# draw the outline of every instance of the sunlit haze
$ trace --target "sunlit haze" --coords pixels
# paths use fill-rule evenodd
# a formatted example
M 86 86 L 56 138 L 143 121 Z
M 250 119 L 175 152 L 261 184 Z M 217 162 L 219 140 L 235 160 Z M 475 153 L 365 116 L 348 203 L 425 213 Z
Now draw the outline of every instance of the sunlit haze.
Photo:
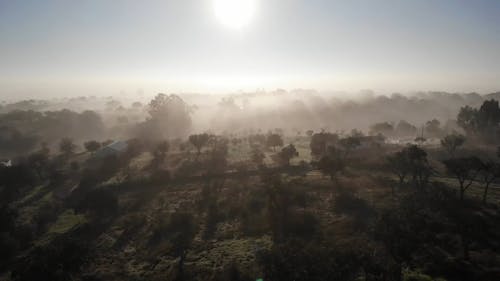
M 423 90 L 435 90 L 486 93 L 500 89 L 500 2 L 495 0 L 389 1 L 276 0 L 272 1 L 243 0 L 123 1 L 100 0 L 78 1 L 3 1 L 0 6 L 0 97 L 40 95 L 44 96 L 131 93 L 141 90 L 149 93 L 164 92 L 228 92 L 242 90 L 312 88 L 320 90 L 358 91 L 364 89 L 405 92 Z

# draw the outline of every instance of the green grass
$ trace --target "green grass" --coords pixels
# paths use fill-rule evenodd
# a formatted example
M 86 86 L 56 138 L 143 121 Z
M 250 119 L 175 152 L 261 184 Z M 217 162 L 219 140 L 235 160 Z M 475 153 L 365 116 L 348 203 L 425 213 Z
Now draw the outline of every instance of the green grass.
M 48 234 L 62 234 L 83 223 L 87 221 L 84 215 L 80 214 L 75 214 L 73 210 L 72 209 L 68 209 L 61 213 L 58 218 L 54 224 L 52 224 L 47 233 Z
M 484 185 L 479 182 L 475 181 L 465 192 L 465 196 L 470 198 L 470 197 L 474 198 L 478 200 L 482 200 L 484 189 Z M 500 185 L 496 184 L 491 184 L 488 192 L 487 201 L 490 203 L 500 204 Z M 433 177 L 438 181 L 444 183 L 451 187 L 456 189 L 459 193 L 459 186 L 458 182 L 455 178 L 447 177 Z
M 80 214 L 75 214 L 72 209 L 67 209 L 60 214 L 55 222 L 49 227 L 48 231 L 35 242 L 35 245 L 45 245 L 49 243 L 57 236 L 65 233 L 86 222 L 87 220 L 85 216 Z
M 28 193 L 28 194 L 17 202 L 17 204 L 22 206 L 23 205 L 35 198 L 37 196 L 39 196 L 45 186 L 46 185 L 39 185 L 35 187 Z

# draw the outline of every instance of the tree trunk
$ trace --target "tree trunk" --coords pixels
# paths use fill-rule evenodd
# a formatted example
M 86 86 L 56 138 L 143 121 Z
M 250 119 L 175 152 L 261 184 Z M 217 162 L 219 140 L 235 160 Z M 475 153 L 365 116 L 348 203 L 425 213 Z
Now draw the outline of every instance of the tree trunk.
M 482 199 L 483 204 L 486 204 L 487 202 L 487 195 L 489 187 L 489 184 L 491 183 L 486 183 L 483 195 L 483 201 Z
M 201 153 L 201 148 L 197 148 L 197 152 L 195 161 L 197 162 Z
M 180 281 L 184 280 L 184 270 L 183 265 L 184 267 L 184 262 L 186 254 L 184 251 L 180 256 L 178 266 L 178 273 L 177 280 Z

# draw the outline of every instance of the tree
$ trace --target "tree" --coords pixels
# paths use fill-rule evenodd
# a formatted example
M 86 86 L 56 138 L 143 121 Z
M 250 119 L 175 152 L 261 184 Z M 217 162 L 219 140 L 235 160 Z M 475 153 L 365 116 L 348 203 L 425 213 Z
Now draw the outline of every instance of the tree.
M 151 118 L 147 121 L 146 128 L 149 129 L 148 133 L 148 137 L 163 137 L 167 136 L 172 137 L 184 137 L 189 130 L 192 124 L 191 115 L 192 110 L 183 99 L 176 95 L 167 95 L 159 93 L 149 104 L 148 111 Z
M 413 184 L 418 188 L 423 188 L 427 185 L 429 178 L 432 174 L 434 172 L 427 159 L 427 155 L 426 151 L 416 145 L 411 145 L 403 149 L 406 151 L 403 153 L 407 154 L 408 160 L 410 164 L 410 168 L 412 179 Z
M 92 154 L 93 154 L 98 150 L 101 148 L 101 143 L 98 142 L 94 140 L 90 141 L 88 141 L 84 143 L 84 146 L 86 150 Z
M 500 178 L 500 164 L 492 161 L 486 161 L 488 162 L 484 162 L 481 168 L 480 173 L 481 178 L 484 185 L 484 189 L 483 196 L 482 200 L 485 205 L 487 201 L 487 199 L 488 191 L 491 183 L 497 179 Z
M 306 134 L 308 137 L 312 137 L 312 136 L 314 132 L 313 130 L 308 130 L 307 129 Z
M 104 147 L 105 147 L 113 143 L 113 140 L 109 139 L 110 140 L 106 140 L 101 143 L 101 146 Z
M 446 167 L 448 173 L 452 175 L 458 180 L 460 189 L 460 200 L 463 201 L 465 192 L 471 185 L 474 181 L 482 168 L 483 164 L 479 158 L 475 157 L 466 157 L 462 158 L 454 158 L 443 161 L 443 163 Z
M 338 140 L 338 135 L 336 134 L 321 132 L 322 133 L 318 133 L 314 134 L 311 138 L 310 145 L 311 155 L 316 159 L 317 159 L 323 156 L 327 153 L 328 147 L 337 144 Z
M 498 129 L 498 125 L 500 122 L 500 109 L 498 101 L 492 99 L 484 101 L 479 109 L 472 108 L 468 106 L 462 107 L 457 117 L 457 124 L 465 130 L 469 134 L 475 134 L 480 136 L 490 141 L 497 141 Z
M 34 148 L 38 140 L 37 137 L 21 133 L 17 128 L 8 126 L 0 126 L 0 153 L 23 153 L 30 150 Z
M 184 266 L 184 262 L 189 248 L 196 234 L 197 229 L 193 215 L 189 213 L 181 212 L 176 212 L 171 214 L 167 223 L 161 223 L 157 224 L 150 239 L 150 244 L 154 245 L 163 240 L 170 242 L 171 250 L 171 254 L 176 257 L 179 257 L 178 268 L 179 280 L 183 280 Z
M 199 156 L 201 153 L 202 148 L 207 145 L 210 140 L 211 136 L 206 133 L 202 133 L 204 134 L 198 134 L 190 135 L 189 138 L 190 143 L 195 147 L 197 151 L 196 160 L 198 160 Z
M 316 167 L 324 174 L 329 176 L 332 181 L 336 181 L 336 175 L 344 170 L 346 165 L 344 159 L 341 155 L 341 153 L 335 146 L 330 146 L 326 155 L 322 157 L 319 161 L 315 163 Z
M 225 138 L 220 137 L 220 138 L 211 138 L 212 144 L 212 148 L 209 154 L 209 157 L 206 164 L 210 174 L 214 174 L 221 173 L 225 172 L 227 166 L 228 146 L 228 140 Z
M 251 150 L 250 155 L 251 153 L 251 160 L 258 166 L 262 166 L 264 162 L 265 157 L 266 157 L 264 153 L 258 146 L 254 145 Z
M 76 148 L 76 146 L 71 138 L 62 138 L 59 144 L 59 149 L 62 154 L 66 156 L 72 155 L 74 152 Z
M 370 129 L 370 134 L 374 135 L 379 134 L 381 134 L 385 136 L 391 136 L 394 132 L 394 126 L 391 124 L 387 122 L 380 122 L 382 123 L 377 123 L 371 126 Z
M 417 248 L 419 244 L 419 236 L 415 234 L 419 229 L 414 226 L 415 222 L 412 218 L 413 214 L 408 212 L 405 207 L 403 208 L 393 209 L 382 212 L 374 226 L 374 233 L 376 239 L 383 243 L 383 244 L 394 261 L 396 265 L 396 269 L 394 273 L 394 279 L 387 279 L 390 280 L 402 280 L 403 266 L 404 262 L 410 259 L 412 254 Z
M 475 109 L 469 106 L 466 106 L 461 108 L 457 116 L 457 124 L 462 128 L 468 133 L 474 133 L 477 131 L 478 125 L 478 119 L 477 117 L 478 113 L 477 109 Z
M 262 176 L 262 182 L 264 183 L 267 200 L 267 208 L 269 223 L 273 235 L 273 239 L 275 243 L 281 242 L 287 233 L 285 229 L 287 219 L 288 221 L 291 203 L 289 194 L 286 190 L 279 174 L 268 173 L 263 175 Z
M 451 134 L 453 135 L 448 135 L 444 137 L 441 141 L 441 145 L 450 155 L 453 158 L 458 147 L 462 146 L 465 142 L 465 136 L 458 134 Z
M 154 169 L 158 169 L 165 161 L 167 153 L 169 149 L 169 145 L 168 141 L 160 141 L 155 147 L 152 152 L 153 157 L 152 164 L 152 165 Z
M 274 133 L 269 133 L 266 140 L 266 145 L 273 148 L 273 152 L 276 148 L 276 147 L 280 147 L 283 146 L 283 140 L 281 135 Z
M 35 170 L 39 179 L 43 179 L 44 177 L 44 171 L 46 171 L 48 167 L 49 163 L 49 155 L 50 151 L 46 144 L 47 143 L 42 143 L 40 150 L 37 151 L 33 153 L 28 156 L 28 162 L 31 167 Z
M 402 186 L 404 183 L 406 178 L 411 172 L 411 164 L 409 160 L 408 156 L 405 150 L 403 150 L 395 153 L 387 157 L 386 161 L 390 170 L 398 177 L 399 181 L 399 185 Z M 394 195 L 394 187 L 392 187 L 392 192 Z
M 417 128 L 413 125 L 404 120 L 401 120 L 398 124 L 395 129 L 395 133 L 399 136 L 415 136 L 417 132 Z
M 500 121 L 500 111 L 499 102 L 495 100 L 491 99 L 492 100 L 488 100 L 484 101 L 480 108 L 479 107 L 477 118 L 479 119 L 478 122 L 479 127 L 484 128 L 490 128 L 497 127 Z
M 18 165 L 14 165 L 10 167 L 6 167 L 0 166 L 0 203 L 4 202 L 8 203 L 12 200 L 21 192 L 23 188 L 28 187 L 32 187 L 36 181 L 36 176 L 31 168 L 25 163 L 22 163 Z
M 357 136 L 350 136 L 339 140 L 340 147 L 341 146 L 344 150 L 345 156 L 343 157 L 347 157 L 351 151 L 360 146 L 361 144 L 361 138 Z
M 426 122 L 425 130 L 427 134 L 433 137 L 437 137 L 441 135 L 442 131 L 440 126 L 441 124 L 439 120 L 435 119 L 431 120 Z
M 415 145 L 410 145 L 395 153 L 387 157 L 387 163 L 390 170 L 398 176 L 400 186 L 403 185 L 408 176 L 411 176 L 411 180 L 416 187 L 423 188 L 427 183 L 429 178 L 432 173 L 432 169 L 427 160 L 427 153 L 422 149 Z
M 282 149 L 278 154 L 278 157 L 281 163 L 282 163 L 286 166 L 289 166 L 290 164 L 290 160 L 295 157 L 298 157 L 299 153 L 298 152 L 293 144 L 289 144 L 289 145 L 283 148 Z

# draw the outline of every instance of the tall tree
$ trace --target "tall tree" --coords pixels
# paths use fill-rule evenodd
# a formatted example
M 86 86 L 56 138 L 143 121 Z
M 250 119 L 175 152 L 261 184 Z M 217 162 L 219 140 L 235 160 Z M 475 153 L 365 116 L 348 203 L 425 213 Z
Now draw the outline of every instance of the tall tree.
M 151 134 L 155 134 L 155 137 L 180 137 L 185 136 L 191 127 L 192 122 L 191 117 L 192 108 L 180 97 L 177 95 L 167 95 L 159 93 L 149 104 L 148 112 L 151 118 L 148 121 L 149 129 L 156 130 L 148 132 Z
M 479 158 L 475 157 L 465 157 L 463 158 L 454 158 L 443 161 L 443 163 L 446 167 L 448 173 L 452 175 L 457 179 L 459 183 L 460 193 L 460 200 L 463 201 L 465 192 L 472 184 L 481 170 L 483 166 L 483 164 Z
M 485 205 L 487 201 L 487 199 L 488 191 L 490 186 L 496 179 L 500 178 L 500 164 L 496 162 L 490 161 L 486 161 L 488 162 L 484 162 L 481 168 L 480 173 L 481 179 L 484 186 L 483 196 L 482 200 Z

